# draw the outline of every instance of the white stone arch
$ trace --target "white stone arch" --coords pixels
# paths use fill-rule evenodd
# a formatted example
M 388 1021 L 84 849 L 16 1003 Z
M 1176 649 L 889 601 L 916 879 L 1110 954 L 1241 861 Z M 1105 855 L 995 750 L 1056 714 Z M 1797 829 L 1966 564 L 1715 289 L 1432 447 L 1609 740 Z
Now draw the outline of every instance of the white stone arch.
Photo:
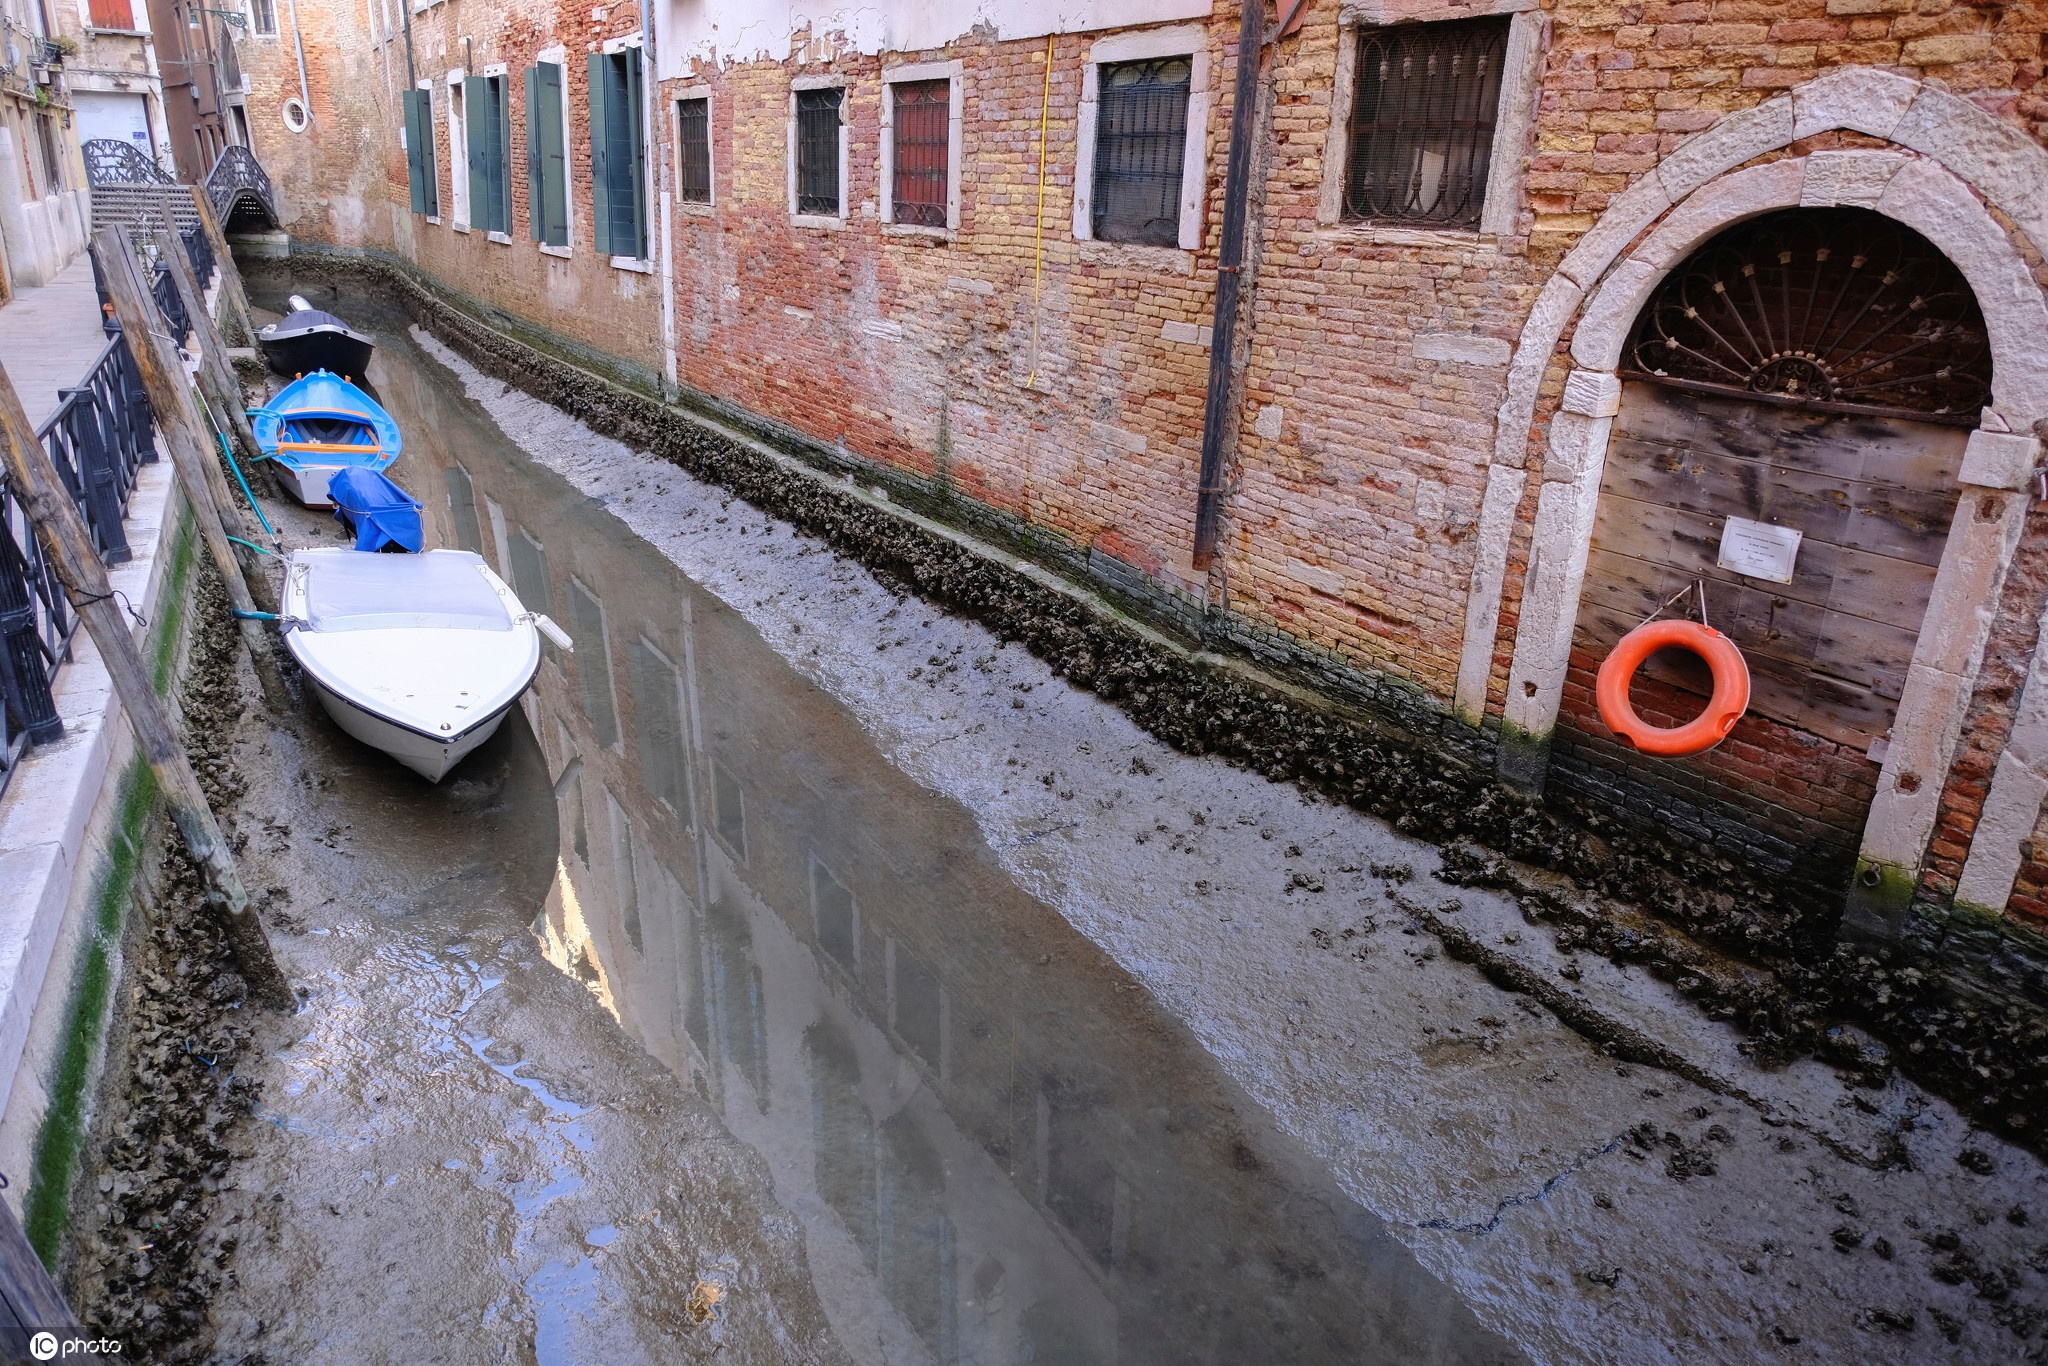
M 1558 709 L 1619 382 L 1614 372 L 1628 331 L 1659 280 L 1698 245 L 1736 222 L 1779 207 L 1847 205 L 1875 209 L 1919 231 L 1953 260 L 1979 297 L 1993 349 L 1994 390 L 1961 472 L 1964 489 L 1914 657 L 1863 841 L 1863 858 L 1884 888 L 1909 890 L 1929 837 L 2007 567 L 2017 544 L 2038 451 L 2034 424 L 2048 418 L 2048 303 L 2018 250 L 1981 201 L 1994 203 L 2038 245 L 2048 241 L 2048 151 L 1976 107 L 1930 87 L 1883 72 L 1856 70 L 1831 75 L 1722 122 L 1685 144 L 1614 202 L 1538 296 L 1511 367 L 1481 517 L 1457 696 L 1458 711 L 1472 721 L 1483 715 L 1513 517 L 1526 486 L 1525 462 L 1539 385 L 1565 327 L 1577 317 L 1567 389 L 1551 424 L 1504 716 L 1503 768 L 1513 777 L 1538 783 Z M 1835 127 L 1889 138 L 1921 155 L 1892 151 L 1825 152 L 1730 172 L 1756 156 Z M 2041 771 L 2005 785 L 2012 800 L 2033 793 L 2023 838 L 2048 787 L 2048 733 L 2043 734 Z

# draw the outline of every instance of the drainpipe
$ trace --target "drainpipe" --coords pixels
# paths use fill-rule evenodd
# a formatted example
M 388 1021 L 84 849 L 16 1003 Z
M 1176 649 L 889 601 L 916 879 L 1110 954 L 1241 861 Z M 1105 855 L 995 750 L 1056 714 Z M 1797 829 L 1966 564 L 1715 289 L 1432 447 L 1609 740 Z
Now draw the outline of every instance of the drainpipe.
M 289 0 L 300 89 L 300 102 L 309 125 L 313 120 L 301 32 L 296 13 L 296 0 Z M 400 0 L 409 14 L 410 0 Z M 408 48 L 410 44 L 410 27 L 408 18 Z
M 663 397 L 672 402 L 677 396 L 679 369 L 674 288 L 674 266 L 672 204 L 672 157 L 663 147 L 672 126 L 662 92 L 659 65 L 657 18 L 665 6 L 651 3 L 644 8 L 643 59 L 647 67 L 643 80 L 646 101 L 647 143 L 652 162 L 645 170 L 658 204 L 658 242 L 664 369 L 668 391 Z
M 1206 572 L 1214 558 L 1219 529 L 1226 453 L 1226 430 L 1234 413 L 1235 326 L 1238 318 L 1253 145 L 1264 50 L 1264 0 L 1241 0 L 1241 19 L 1214 306 L 1210 366 L 1205 404 L 1193 562 L 1193 568 Z

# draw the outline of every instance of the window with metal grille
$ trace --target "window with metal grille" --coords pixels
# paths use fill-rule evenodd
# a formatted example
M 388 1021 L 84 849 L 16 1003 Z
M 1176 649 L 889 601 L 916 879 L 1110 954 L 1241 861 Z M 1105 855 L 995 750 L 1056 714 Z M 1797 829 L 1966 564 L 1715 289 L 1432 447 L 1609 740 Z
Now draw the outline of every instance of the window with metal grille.
M 1509 23 L 1505 17 L 1474 20 L 1360 30 L 1350 117 L 1343 217 L 1463 226 L 1477 225 L 1483 208 L 1496 125 Z
M 838 217 L 840 213 L 840 140 L 842 89 L 834 87 L 796 91 L 797 150 L 796 183 L 797 213 Z
M 951 87 L 949 79 L 893 83 L 893 220 L 899 224 L 942 228 L 948 226 L 948 187 Z
M 683 203 L 710 204 L 712 199 L 709 97 L 696 97 L 676 101 L 679 159 L 678 194 Z
M 259 35 L 275 36 L 277 32 L 277 24 L 274 0 L 251 0 L 250 9 L 253 31 Z
M 1178 242 L 1192 68 L 1190 56 L 1102 65 L 1099 72 L 1097 137 L 1095 150 L 1093 196 L 1093 235 L 1100 240 L 1168 245 Z

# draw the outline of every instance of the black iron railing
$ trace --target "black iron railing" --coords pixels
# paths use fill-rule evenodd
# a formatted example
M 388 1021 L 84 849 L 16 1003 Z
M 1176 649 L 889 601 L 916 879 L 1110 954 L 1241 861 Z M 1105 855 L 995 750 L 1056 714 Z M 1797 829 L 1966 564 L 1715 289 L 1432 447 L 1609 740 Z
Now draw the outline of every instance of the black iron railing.
M 219 157 L 204 183 L 217 220 L 225 226 L 233 216 L 238 203 L 248 199 L 254 201 L 253 208 L 260 210 L 262 217 L 272 224 L 277 222 L 274 191 L 269 175 L 246 147 L 230 146 Z
M 106 345 L 81 385 L 60 391 L 61 404 L 36 432 L 86 522 L 104 562 L 115 565 L 133 558 L 122 525 L 140 465 L 156 460 L 151 409 L 126 341 L 117 336 Z M 53 682 L 69 655 L 79 622 L 10 485 L 0 482 L 0 795 L 4 793 L 27 748 L 61 737 L 64 728 L 54 703 Z

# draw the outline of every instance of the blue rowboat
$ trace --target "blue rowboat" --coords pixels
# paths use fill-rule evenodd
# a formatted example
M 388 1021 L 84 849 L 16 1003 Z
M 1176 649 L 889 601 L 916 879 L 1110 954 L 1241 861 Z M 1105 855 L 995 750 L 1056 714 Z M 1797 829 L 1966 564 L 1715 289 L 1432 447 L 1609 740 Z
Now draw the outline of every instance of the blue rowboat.
M 261 452 L 275 463 L 280 482 L 306 507 L 332 507 L 327 480 L 344 468 L 360 468 L 380 473 L 397 460 L 403 446 L 399 428 L 389 414 L 359 387 L 323 369 L 288 383 L 268 405 L 249 411 L 253 433 Z

